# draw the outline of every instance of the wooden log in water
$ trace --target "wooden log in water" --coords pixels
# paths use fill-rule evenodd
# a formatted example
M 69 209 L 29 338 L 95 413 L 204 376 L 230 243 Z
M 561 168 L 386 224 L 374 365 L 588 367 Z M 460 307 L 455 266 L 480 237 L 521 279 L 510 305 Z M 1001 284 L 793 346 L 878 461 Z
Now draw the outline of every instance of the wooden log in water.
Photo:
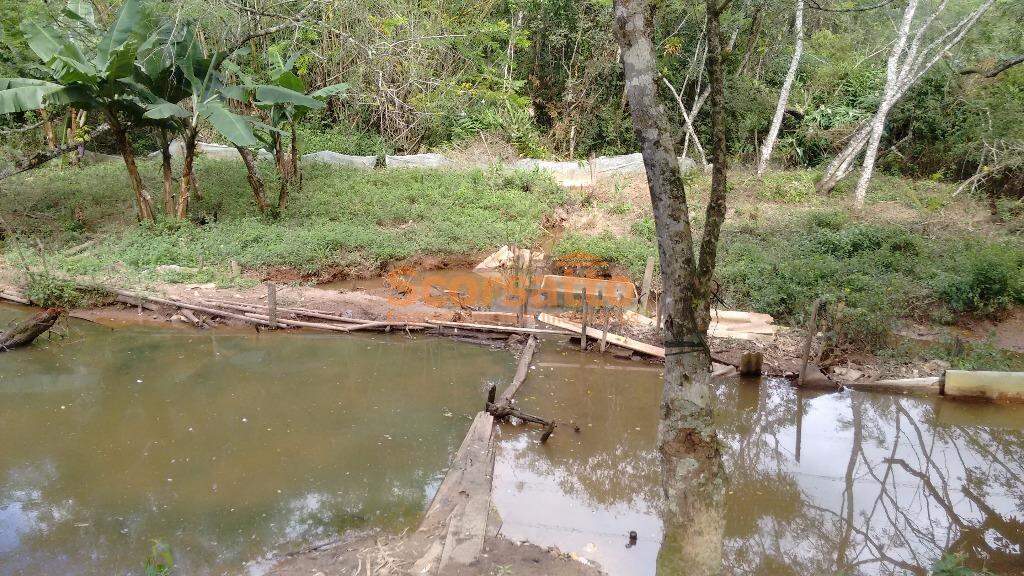
M 924 377 L 922 378 L 871 380 L 863 379 L 851 382 L 845 382 L 844 386 L 858 390 L 886 392 L 919 393 L 934 394 L 939 392 L 940 384 L 940 377 Z
M 6 351 L 31 344 L 34 340 L 47 331 L 53 326 L 63 312 L 60 308 L 49 308 L 32 317 L 17 324 L 0 335 L 0 352 Z
M 566 336 L 573 335 L 571 331 L 536 328 L 528 328 L 509 326 L 486 324 L 467 323 L 450 321 L 428 320 L 427 323 L 440 326 L 470 330 L 500 332 L 516 333 L 527 335 L 559 335 Z
M 284 307 L 278 306 L 277 310 L 279 314 L 288 314 L 341 322 L 359 324 L 369 324 L 377 321 L 365 319 L 346 317 L 310 309 L 293 307 Z M 204 300 L 212 305 L 226 308 L 248 312 L 260 312 L 267 313 L 269 307 L 257 304 L 235 302 L 213 299 Z
M 504 404 L 510 404 L 518 390 L 525 380 L 528 374 L 529 368 L 531 362 L 537 346 L 537 341 L 536 337 L 531 335 L 524 348 L 513 380 L 510 384 L 503 392 L 499 403 Z

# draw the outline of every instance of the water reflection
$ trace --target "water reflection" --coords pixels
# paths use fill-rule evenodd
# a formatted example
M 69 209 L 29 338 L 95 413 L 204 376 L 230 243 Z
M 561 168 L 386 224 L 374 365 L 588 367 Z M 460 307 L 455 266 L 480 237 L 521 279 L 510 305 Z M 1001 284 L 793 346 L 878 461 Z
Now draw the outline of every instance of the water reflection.
M 158 331 L 140 329 L 108 330 L 75 323 L 69 339 L 0 356 L 0 574 L 139 574 L 152 537 L 171 544 L 182 574 L 238 573 L 246 561 L 334 536 L 345 528 L 371 526 L 398 530 L 416 523 L 479 405 L 487 382 L 507 380 L 514 367 L 509 354 L 434 339 L 395 337 L 346 337 L 286 334 L 265 335 Z
M 966 552 L 970 564 L 1002 574 L 1024 574 L 1024 410 L 1020 408 L 851 392 L 824 395 L 798 392 L 784 382 L 750 383 L 731 381 L 719 387 L 717 417 L 731 480 L 727 502 L 724 562 L 727 574 L 923 574 L 944 552 Z M 556 546 L 599 563 L 612 575 L 653 574 L 661 533 L 657 516 L 658 476 L 654 426 L 660 389 L 659 375 L 609 360 L 614 370 L 602 369 L 602 359 L 546 348 L 525 387 L 524 409 L 582 425 L 580 436 L 563 431 L 546 446 L 538 445 L 535 434 L 505 427 L 498 456 L 495 496 L 506 536 Z M 638 547 L 626 549 L 626 535 L 632 529 L 641 535 Z

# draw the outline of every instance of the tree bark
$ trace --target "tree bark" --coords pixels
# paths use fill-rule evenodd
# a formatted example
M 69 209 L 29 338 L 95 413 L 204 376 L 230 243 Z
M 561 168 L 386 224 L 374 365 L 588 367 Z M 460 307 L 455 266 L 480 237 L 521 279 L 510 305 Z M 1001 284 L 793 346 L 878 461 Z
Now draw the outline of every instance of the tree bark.
M 656 63 L 652 39 L 652 10 L 647 0 L 616 0 L 614 4 L 614 26 L 622 57 L 626 94 L 644 161 L 654 213 L 665 296 L 666 362 L 659 428 L 659 448 L 662 458 L 662 476 L 666 505 L 663 512 L 664 538 L 658 561 L 658 574 L 720 574 L 724 524 L 723 504 L 725 480 L 719 444 L 712 419 L 709 352 L 704 341 L 710 319 L 709 277 L 703 278 L 699 274 L 713 269 L 718 234 L 724 209 L 724 179 L 725 164 L 717 156 L 725 151 L 721 83 L 721 33 L 716 10 L 708 29 L 713 36 L 712 81 L 718 83 L 718 94 L 712 94 L 714 147 L 715 167 L 711 198 L 708 208 L 709 220 L 701 246 L 702 262 L 696 260 L 687 199 L 665 112 L 658 101 Z
M 235 146 L 239 153 L 247 170 L 247 179 L 254 196 L 258 209 L 262 213 L 266 213 L 268 206 L 265 194 L 265 185 L 251 150 L 241 146 Z
M 278 170 L 280 182 L 278 201 L 278 212 L 283 211 L 287 203 L 288 189 L 290 182 L 290 163 L 286 157 L 281 137 L 279 134 L 274 134 L 274 148 L 275 160 Z
M 196 143 L 198 135 L 198 126 L 194 125 L 190 125 L 185 131 L 183 135 L 183 169 L 177 202 L 177 207 L 175 212 L 178 219 L 185 219 L 187 215 L 190 199 L 194 189 L 194 162 L 196 150 Z
M 797 0 L 795 14 L 795 33 L 796 37 L 794 51 L 788 71 L 781 89 L 777 107 L 768 133 L 763 141 L 760 158 L 756 170 L 756 175 L 761 176 L 767 169 L 771 155 L 775 146 L 793 84 L 798 70 L 803 50 L 804 27 L 803 22 L 804 0 Z
M 41 107 L 38 111 L 41 118 L 45 138 L 47 146 L 52 149 L 56 148 L 59 146 L 48 111 Z
M 886 82 L 881 102 L 871 122 L 871 127 L 862 171 L 855 190 L 855 205 L 859 208 L 863 207 L 866 195 L 867 187 L 873 174 L 873 170 L 888 114 L 898 97 L 898 87 L 901 75 L 901 60 L 907 47 L 910 30 L 917 8 L 918 0 L 909 0 L 898 29 L 895 42 L 887 61 Z M 914 56 L 907 54 L 908 60 Z
M 56 308 L 50 308 L 20 323 L 5 332 L 0 333 L 0 352 L 4 352 L 12 349 L 30 344 L 37 338 L 51 328 L 61 315 L 62 311 Z
M 175 213 L 175 200 L 173 194 L 173 188 L 172 159 L 170 151 L 167 130 L 161 127 L 158 133 L 161 150 L 163 189 L 163 200 L 165 217 L 168 217 Z
M 154 215 L 151 197 L 145 188 L 136 164 L 134 154 L 125 128 L 121 123 L 116 112 L 107 109 L 107 115 L 109 123 L 119 150 L 125 163 L 135 195 L 139 221 L 149 220 L 154 221 Z

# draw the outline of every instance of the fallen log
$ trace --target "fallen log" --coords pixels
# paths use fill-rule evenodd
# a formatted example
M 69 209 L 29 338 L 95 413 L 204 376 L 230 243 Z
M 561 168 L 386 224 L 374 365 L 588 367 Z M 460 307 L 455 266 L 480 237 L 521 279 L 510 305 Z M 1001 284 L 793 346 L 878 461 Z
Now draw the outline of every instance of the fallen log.
M 47 331 L 49 331 L 64 311 L 56 308 L 49 308 L 30 318 L 17 324 L 0 335 L 0 352 L 6 351 L 31 344 L 34 340 Z
M 514 396 L 525 380 L 528 374 L 530 364 L 537 346 L 537 341 L 536 337 L 531 335 L 525 346 L 512 382 L 503 392 L 499 403 L 504 404 L 511 404 Z
M 421 324 L 409 322 L 401 322 L 379 321 L 361 324 L 342 326 L 330 324 L 307 322 L 303 321 L 278 318 L 276 321 L 279 325 L 310 328 L 341 332 L 350 332 L 371 329 L 378 329 L 397 328 L 407 330 L 420 330 L 426 327 Z M 250 312 L 245 316 L 266 320 L 269 325 L 269 316 Z
M 616 334 L 608 333 L 606 337 L 608 342 L 624 348 L 659 358 L 665 358 L 665 349 Z M 540 313 L 537 318 L 540 322 L 566 330 L 578 335 L 582 334 L 582 326 L 577 323 L 545 313 Z M 598 341 L 602 338 L 601 330 L 588 326 L 587 331 L 588 336 Z
M 26 305 L 31 305 L 31 302 L 21 294 L 8 291 L 0 291 L 0 299 L 2 299 Z

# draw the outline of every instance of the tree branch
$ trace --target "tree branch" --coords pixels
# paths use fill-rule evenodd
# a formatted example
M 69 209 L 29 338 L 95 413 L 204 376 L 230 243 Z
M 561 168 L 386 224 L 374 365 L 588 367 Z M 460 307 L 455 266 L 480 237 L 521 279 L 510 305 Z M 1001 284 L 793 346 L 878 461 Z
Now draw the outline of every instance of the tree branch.
M 19 173 L 27 171 L 38 167 L 53 159 L 73 151 L 85 143 L 110 130 L 110 125 L 105 123 L 92 130 L 86 137 L 63 145 L 57 148 L 42 151 L 30 156 L 23 157 L 15 161 L 13 166 L 0 172 L 0 181 Z
M 987 71 L 976 68 L 965 69 L 959 72 L 962 75 L 967 75 L 976 74 L 986 78 L 992 78 L 1011 68 L 1024 62 L 1024 55 L 1020 55 L 1014 57 L 1008 58 L 999 62 L 991 69 Z

